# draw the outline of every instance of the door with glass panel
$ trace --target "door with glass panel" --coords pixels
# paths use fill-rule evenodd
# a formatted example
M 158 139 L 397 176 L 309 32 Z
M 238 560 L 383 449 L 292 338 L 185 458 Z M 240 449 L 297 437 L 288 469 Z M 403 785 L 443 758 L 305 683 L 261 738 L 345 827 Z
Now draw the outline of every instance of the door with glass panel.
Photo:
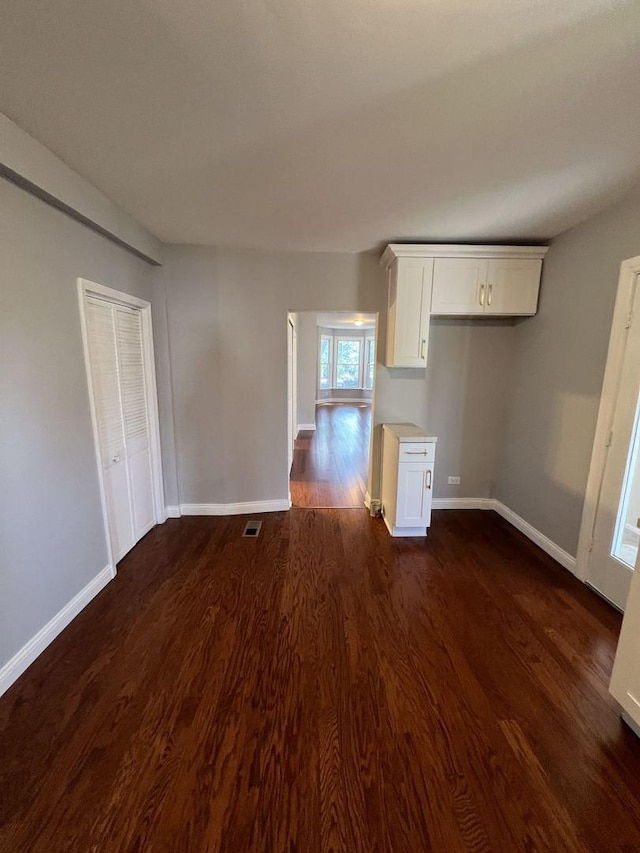
M 640 538 L 640 297 L 636 281 L 630 318 L 636 317 L 635 323 L 629 320 L 616 403 L 608 439 L 608 450 L 593 531 L 593 538 L 586 581 L 620 609 L 624 610 L 637 557 Z

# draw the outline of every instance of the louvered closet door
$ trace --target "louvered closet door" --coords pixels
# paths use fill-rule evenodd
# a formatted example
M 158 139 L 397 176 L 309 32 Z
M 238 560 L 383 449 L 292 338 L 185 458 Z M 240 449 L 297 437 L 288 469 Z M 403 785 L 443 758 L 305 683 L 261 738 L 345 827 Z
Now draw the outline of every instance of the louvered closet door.
M 132 504 L 129 481 L 117 349 L 114 305 L 91 297 L 86 299 L 86 317 L 94 401 L 98 426 L 99 446 L 113 554 L 116 562 L 135 544 L 132 514 Z
M 149 421 L 145 378 L 141 316 L 139 311 L 115 306 L 115 322 L 125 443 L 132 509 L 133 536 L 136 542 L 155 524 L 153 498 L 152 468 Z

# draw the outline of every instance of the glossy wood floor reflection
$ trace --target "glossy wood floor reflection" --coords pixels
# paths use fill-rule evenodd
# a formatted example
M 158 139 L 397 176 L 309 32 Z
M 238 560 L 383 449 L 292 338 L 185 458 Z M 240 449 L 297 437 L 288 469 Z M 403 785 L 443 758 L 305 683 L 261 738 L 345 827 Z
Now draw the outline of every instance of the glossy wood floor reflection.
M 119 574 L 0 701 L 0 849 L 5 853 L 75 851 L 330 853 L 450 851 L 635 851 L 640 849 L 640 743 L 621 723 L 607 687 L 620 620 L 615 612 L 492 512 L 436 511 L 429 539 L 391 540 L 381 521 L 360 510 L 303 510 L 267 515 L 258 540 L 240 538 L 246 518 L 181 518 L 154 529 L 121 563 Z
M 364 503 L 368 473 L 371 420 L 371 405 L 339 403 L 316 406 L 316 431 L 300 431 L 295 442 L 290 481 L 290 489 L 293 506 L 314 508 L 329 507 L 362 507 Z

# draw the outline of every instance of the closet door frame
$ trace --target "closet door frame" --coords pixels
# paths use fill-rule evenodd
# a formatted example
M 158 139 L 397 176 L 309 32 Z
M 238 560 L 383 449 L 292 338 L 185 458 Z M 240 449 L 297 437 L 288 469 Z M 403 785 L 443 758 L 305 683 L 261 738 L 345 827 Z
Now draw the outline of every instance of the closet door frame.
M 166 519 L 165 509 L 156 379 L 151 312 L 151 305 L 148 301 L 83 278 L 78 278 L 77 282 L 82 336 L 95 450 L 103 517 L 109 564 L 114 576 L 117 572 L 114 559 L 106 493 L 103 475 L 98 422 L 91 367 L 86 308 L 87 297 L 94 297 L 118 305 L 140 310 L 146 397 L 149 420 L 149 429 L 154 516 L 157 524 L 163 523 Z

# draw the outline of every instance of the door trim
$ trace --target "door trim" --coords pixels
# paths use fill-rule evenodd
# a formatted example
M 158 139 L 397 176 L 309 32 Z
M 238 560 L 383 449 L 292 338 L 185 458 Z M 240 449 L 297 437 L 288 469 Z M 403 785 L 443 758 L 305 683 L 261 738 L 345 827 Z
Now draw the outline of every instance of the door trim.
M 95 451 L 103 518 L 109 562 L 116 574 L 116 568 L 111 542 L 110 528 L 99 441 L 99 432 L 91 368 L 86 311 L 86 299 L 91 296 L 112 303 L 140 310 L 144 359 L 145 384 L 147 391 L 147 403 L 150 425 L 150 441 L 154 519 L 156 524 L 164 523 L 165 519 L 164 492 L 159 424 L 159 417 L 152 326 L 151 303 L 145 300 L 83 278 L 78 278 L 77 282 L 82 338 Z
M 608 454 L 610 436 L 618 399 L 622 371 L 632 317 L 632 310 L 640 269 L 640 255 L 622 262 L 620 272 L 602 389 L 579 536 L 576 559 L 575 576 L 588 583 L 589 565 L 597 513 Z

